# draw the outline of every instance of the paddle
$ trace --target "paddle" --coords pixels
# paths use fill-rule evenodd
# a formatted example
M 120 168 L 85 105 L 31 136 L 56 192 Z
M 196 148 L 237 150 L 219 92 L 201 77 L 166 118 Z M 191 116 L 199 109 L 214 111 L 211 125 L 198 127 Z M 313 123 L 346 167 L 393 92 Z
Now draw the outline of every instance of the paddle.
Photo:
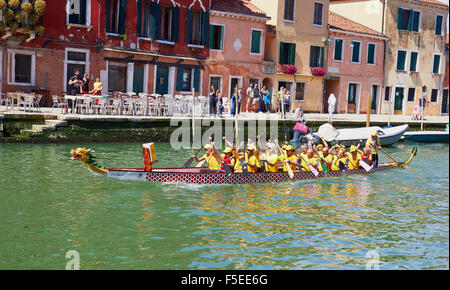
M 328 171 L 325 161 L 321 158 L 319 160 L 323 171 L 326 175 L 328 172 Z
M 319 173 L 315 167 L 310 163 L 305 160 L 301 155 L 302 154 L 299 154 L 300 158 L 306 163 L 313 174 L 317 177 L 318 177 Z
M 197 168 L 202 167 L 202 166 L 206 160 L 204 160 L 200 162 L 196 165 Z
M 247 178 L 248 176 L 248 166 L 246 161 L 245 163 L 246 150 L 246 146 L 244 142 L 244 159 L 239 159 L 239 161 L 241 165 L 242 169 L 243 178 Z
M 369 166 L 365 161 L 361 160 L 359 162 L 361 166 L 365 169 L 366 172 L 369 172 L 373 167 L 374 166 Z
M 282 157 L 283 161 L 283 164 L 284 162 L 287 169 L 290 179 L 292 179 L 294 178 L 294 174 L 291 167 L 290 166 L 289 161 L 280 148 L 277 140 L 275 140 L 276 142 L 277 147 Z M 287 163 L 286 164 L 286 159 L 289 162 Z
M 379 146 L 377 144 L 376 148 L 377 148 L 385 154 L 390 158 L 396 163 L 397 163 L 397 165 L 404 169 L 406 169 L 406 168 L 403 164 L 403 162 L 400 162 L 398 161 L 390 155 Z
M 193 161 L 194 159 L 194 157 L 193 156 L 189 158 L 183 165 L 183 167 L 189 167 Z M 196 155 L 204 148 L 200 148 L 194 155 Z

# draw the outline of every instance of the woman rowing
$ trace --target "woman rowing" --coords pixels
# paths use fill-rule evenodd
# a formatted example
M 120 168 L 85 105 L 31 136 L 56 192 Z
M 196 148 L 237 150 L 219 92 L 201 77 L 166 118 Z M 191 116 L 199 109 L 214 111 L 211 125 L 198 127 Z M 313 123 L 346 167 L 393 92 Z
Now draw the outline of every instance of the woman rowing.
M 372 165 L 375 167 L 377 167 L 378 163 L 378 155 L 376 150 L 374 149 L 381 147 L 380 145 L 380 141 L 378 136 L 377 131 L 376 131 L 372 133 L 370 138 L 367 139 L 365 146 L 369 148 L 371 150 L 372 160 Z
M 211 170 L 221 170 L 220 156 L 216 151 L 215 146 L 214 146 L 210 144 L 206 144 L 204 147 L 205 153 L 201 158 L 199 158 L 195 155 L 193 155 L 193 157 L 197 162 L 201 162 L 205 159 L 208 164 L 208 168 Z

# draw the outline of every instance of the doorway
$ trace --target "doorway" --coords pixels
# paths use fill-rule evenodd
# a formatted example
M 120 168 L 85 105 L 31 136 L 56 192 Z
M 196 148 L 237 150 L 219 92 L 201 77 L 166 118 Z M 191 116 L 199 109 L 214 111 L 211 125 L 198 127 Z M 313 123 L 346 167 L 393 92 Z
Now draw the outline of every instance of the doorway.
M 158 66 L 157 68 L 156 79 L 155 84 L 156 82 L 155 92 L 158 94 L 163 95 L 168 93 L 168 87 L 169 71 L 169 67 L 162 66 Z
M 449 111 L 449 106 L 448 97 L 449 89 L 445 89 L 443 90 L 442 101 L 442 106 L 441 113 L 444 115 L 448 115 Z
M 404 88 L 400 87 L 397 87 L 395 90 L 394 109 L 394 115 L 402 115 L 403 113 L 403 108 L 404 92 Z
M 357 113 L 356 98 L 357 100 L 357 84 L 355 83 L 349 83 L 348 90 L 347 112 L 348 113 Z
M 372 85 L 371 100 L 371 114 L 377 114 L 377 107 L 378 89 L 378 85 Z
M 140 65 L 134 64 L 133 79 L 133 92 L 135 92 L 137 94 L 142 93 L 144 88 L 144 65 Z
M 229 93 L 230 99 L 234 91 L 234 89 L 237 85 L 238 87 L 238 88 L 242 86 L 242 77 L 233 77 L 233 75 L 230 79 L 230 84 Z

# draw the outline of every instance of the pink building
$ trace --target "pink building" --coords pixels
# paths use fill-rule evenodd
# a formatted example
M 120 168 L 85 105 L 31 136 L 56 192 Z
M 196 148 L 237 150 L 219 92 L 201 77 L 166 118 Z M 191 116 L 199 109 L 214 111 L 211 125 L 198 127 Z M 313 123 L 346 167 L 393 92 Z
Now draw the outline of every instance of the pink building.
M 210 10 L 210 35 L 209 40 L 210 54 L 210 58 L 206 61 L 203 85 L 203 91 L 206 96 L 212 83 L 216 89 L 221 89 L 223 97 L 230 97 L 235 86 L 243 87 L 244 94 L 247 87 L 250 82 L 261 85 L 262 81 L 262 74 L 264 55 L 266 23 L 269 19 L 264 12 L 247 0 L 231 0 L 227 1 L 217 0 L 212 0 Z M 246 100 L 244 96 L 241 110 L 245 111 Z
M 372 113 L 376 114 L 380 113 L 380 108 L 383 84 L 383 75 L 384 47 L 387 37 L 367 27 L 330 11 L 329 24 L 329 38 L 333 42 L 328 46 L 327 65 L 326 96 L 326 101 L 332 92 L 337 100 L 335 112 L 340 113 L 351 113 L 362 114 L 367 113 L 368 107 L 369 95 L 371 102 L 370 106 Z M 324 108 L 326 113 L 328 109 L 325 101 Z

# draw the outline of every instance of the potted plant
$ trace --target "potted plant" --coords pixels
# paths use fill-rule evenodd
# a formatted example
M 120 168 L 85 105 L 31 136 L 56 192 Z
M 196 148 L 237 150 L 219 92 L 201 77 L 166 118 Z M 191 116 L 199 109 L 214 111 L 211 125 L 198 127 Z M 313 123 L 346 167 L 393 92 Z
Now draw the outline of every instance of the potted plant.
M 323 76 L 325 75 L 325 71 L 324 69 L 320 67 L 315 67 L 317 68 L 311 68 L 311 72 L 313 76 Z
M 297 68 L 293 65 L 282 65 L 281 67 L 281 71 L 286 74 L 295 75 L 297 72 Z

